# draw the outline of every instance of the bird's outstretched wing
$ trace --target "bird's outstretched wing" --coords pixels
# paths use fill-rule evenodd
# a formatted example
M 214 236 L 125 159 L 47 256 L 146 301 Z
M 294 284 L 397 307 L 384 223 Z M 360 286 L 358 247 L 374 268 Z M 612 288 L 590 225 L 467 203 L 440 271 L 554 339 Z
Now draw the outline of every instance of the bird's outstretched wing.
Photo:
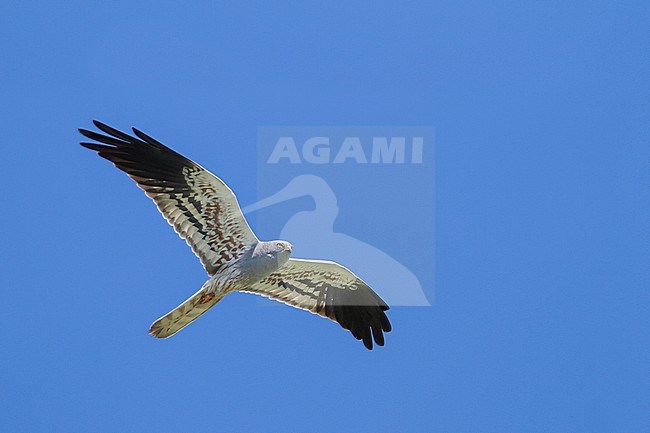
M 116 167 L 128 174 L 154 203 L 164 217 L 185 240 L 199 258 L 208 273 L 212 275 L 223 265 L 243 254 L 246 248 L 257 240 L 242 214 L 235 196 L 225 183 L 202 167 L 165 146 L 156 140 L 133 127 L 134 137 L 96 121 L 92 122 L 106 135 L 83 129 L 78 130 L 85 136 L 102 144 L 81 142 L 82 146 L 98 152 L 100 156 L 114 163 Z
M 384 345 L 383 332 L 391 331 L 391 325 L 385 313 L 389 308 L 383 300 L 358 277 L 346 268 L 334 262 L 297 259 L 290 259 L 284 266 L 261 281 L 242 291 L 258 294 L 319 315 L 337 322 L 345 329 L 349 330 L 357 340 L 362 340 L 367 349 L 373 349 L 373 340 L 380 346 Z

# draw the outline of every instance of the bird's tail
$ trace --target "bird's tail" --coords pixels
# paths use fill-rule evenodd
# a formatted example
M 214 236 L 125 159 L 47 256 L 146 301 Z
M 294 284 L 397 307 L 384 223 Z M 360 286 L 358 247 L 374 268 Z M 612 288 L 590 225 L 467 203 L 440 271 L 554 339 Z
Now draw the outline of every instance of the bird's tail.
M 174 334 L 189 324 L 212 307 L 223 298 L 224 294 L 219 293 L 219 291 L 215 291 L 211 280 L 208 280 L 201 289 L 184 302 L 168 313 L 155 321 L 150 328 L 149 333 L 156 338 L 166 338 Z

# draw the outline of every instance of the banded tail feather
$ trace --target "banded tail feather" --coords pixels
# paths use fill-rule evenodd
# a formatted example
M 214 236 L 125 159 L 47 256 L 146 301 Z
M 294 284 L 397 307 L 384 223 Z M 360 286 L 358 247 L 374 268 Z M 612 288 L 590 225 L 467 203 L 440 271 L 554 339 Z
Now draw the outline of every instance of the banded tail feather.
M 213 280 L 208 280 L 199 291 L 198 291 L 188 299 L 165 315 L 153 322 L 148 333 L 157 338 L 165 338 L 170 337 L 206 312 L 223 298 L 224 294 L 217 293 L 214 290 Z

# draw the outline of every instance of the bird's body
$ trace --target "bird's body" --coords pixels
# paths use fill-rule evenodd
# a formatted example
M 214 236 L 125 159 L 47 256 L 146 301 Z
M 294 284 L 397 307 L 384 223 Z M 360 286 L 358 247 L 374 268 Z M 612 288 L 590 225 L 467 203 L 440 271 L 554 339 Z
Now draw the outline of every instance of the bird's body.
M 159 338 L 165 338 L 174 334 L 213 306 L 227 294 L 236 291 L 244 291 L 258 283 L 268 276 L 282 267 L 289 259 L 291 248 L 290 243 L 279 241 L 259 242 L 245 246 L 243 254 L 237 258 L 221 267 L 211 276 L 197 293 L 166 315 L 158 319 L 152 324 L 150 333 Z
M 96 151 L 128 174 L 155 203 L 161 213 L 187 243 L 201 261 L 210 277 L 194 295 L 151 325 L 150 334 L 162 339 L 171 336 L 204 313 L 230 292 L 237 291 L 259 294 L 331 319 L 350 331 L 371 350 L 373 338 L 378 345 L 384 345 L 383 332 L 390 332 L 391 326 L 385 314 L 389 307 L 363 281 L 348 269 L 334 262 L 290 258 L 292 245 L 284 241 L 260 242 L 250 228 L 242 214 L 234 194 L 221 180 L 195 163 L 134 128 L 136 138 L 96 121 L 95 125 L 107 135 L 81 129 L 83 135 L 100 143 L 82 143 L 83 146 Z

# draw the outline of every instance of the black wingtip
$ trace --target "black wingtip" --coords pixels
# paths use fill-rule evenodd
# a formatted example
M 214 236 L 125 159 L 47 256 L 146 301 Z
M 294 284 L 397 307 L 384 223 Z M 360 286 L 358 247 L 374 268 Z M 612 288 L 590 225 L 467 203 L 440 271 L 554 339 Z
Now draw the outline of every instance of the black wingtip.
M 102 129 L 102 127 L 106 127 L 109 126 L 95 119 L 93 119 L 92 122 L 97 128 Z
M 93 120 L 93 123 L 98 129 L 112 137 L 130 143 L 134 141 L 135 139 L 127 134 L 97 120 Z
M 95 151 L 101 151 L 107 148 L 107 146 L 100 145 L 100 144 L 84 142 L 80 142 L 80 145 L 88 149 Z
M 382 329 L 375 326 L 372 327 L 372 332 L 375 343 L 379 346 L 384 346 L 385 341 Z
M 146 143 L 155 147 L 168 149 L 162 143 L 145 133 L 134 127 L 132 127 L 132 130 L 135 135 L 141 140 L 142 140 Z
M 88 130 L 82 128 L 78 128 L 78 132 L 85 136 L 85 137 L 90 138 L 91 138 L 90 135 L 92 135 L 92 132 Z

